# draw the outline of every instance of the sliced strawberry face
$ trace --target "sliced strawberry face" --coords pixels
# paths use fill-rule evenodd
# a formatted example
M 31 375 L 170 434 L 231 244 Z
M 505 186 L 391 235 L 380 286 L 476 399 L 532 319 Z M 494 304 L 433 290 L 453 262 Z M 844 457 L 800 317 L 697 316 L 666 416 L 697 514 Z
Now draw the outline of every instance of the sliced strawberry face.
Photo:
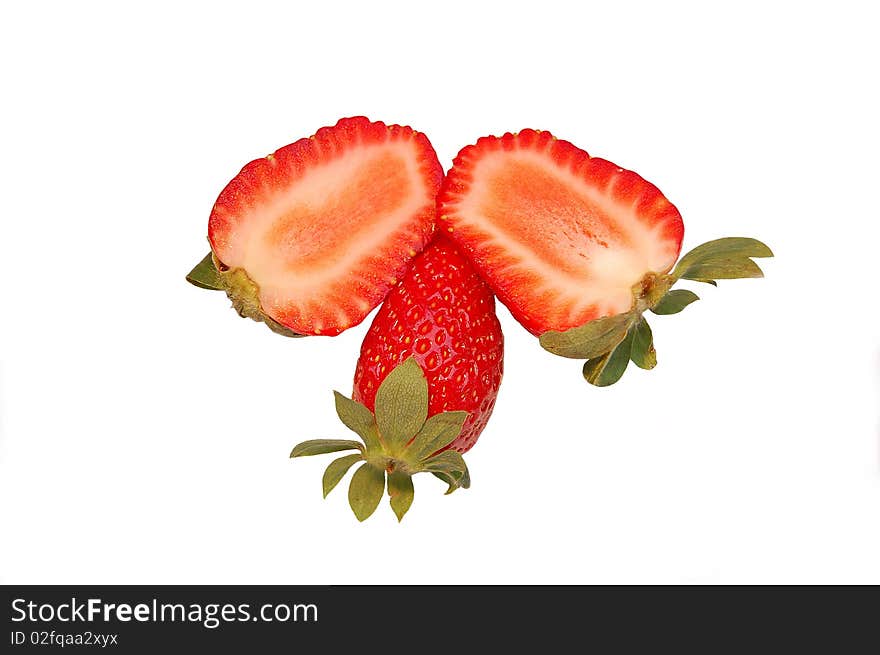
M 261 312 L 296 333 L 334 335 L 359 322 L 385 297 L 393 284 L 405 273 L 412 258 L 424 247 L 433 232 L 436 195 L 442 180 L 442 170 L 428 138 L 408 127 L 392 126 L 358 117 L 340 120 L 335 126 L 320 129 L 313 137 L 300 140 L 244 167 L 220 194 L 209 219 L 209 240 L 221 270 L 242 271 L 255 286 Z
M 650 273 L 665 273 L 674 265 L 680 250 L 684 230 L 680 214 L 656 187 L 637 175 L 605 160 L 592 157 L 569 142 L 558 140 L 547 132 L 525 130 L 516 134 L 481 138 L 475 145 L 464 148 L 455 160 L 440 195 L 440 225 L 462 246 L 498 297 L 530 332 L 539 335 L 549 330 L 564 330 L 600 317 L 628 311 L 633 303 L 632 287 Z

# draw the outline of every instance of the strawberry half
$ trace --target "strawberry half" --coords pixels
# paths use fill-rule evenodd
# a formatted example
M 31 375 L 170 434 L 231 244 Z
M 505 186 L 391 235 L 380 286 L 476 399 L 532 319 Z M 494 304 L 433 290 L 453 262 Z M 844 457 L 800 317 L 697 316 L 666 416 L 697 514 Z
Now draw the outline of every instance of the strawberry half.
M 411 475 L 423 471 L 432 472 L 449 484 L 447 493 L 469 485 L 469 473 L 461 455 L 473 446 L 492 413 L 503 371 L 503 339 L 491 291 L 463 255 L 446 238 L 438 238 L 414 260 L 412 268 L 382 304 L 364 340 L 355 373 L 353 399 L 336 393 L 336 407 L 341 421 L 364 441 L 310 440 L 295 446 L 291 458 L 350 449 L 360 451 L 331 462 L 323 479 L 325 498 L 354 463 L 364 462 L 353 476 L 348 501 L 359 521 L 368 518 L 376 508 L 387 485 L 392 507 L 400 520 L 410 507 L 414 495 Z
M 516 134 L 481 138 L 475 145 L 464 148 L 456 158 L 440 196 L 442 227 L 447 227 L 457 242 L 465 249 L 497 295 L 526 329 L 535 334 L 578 326 L 598 317 L 629 310 L 631 303 L 631 289 L 648 271 L 667 272 L 679 255 L 684 229 L 679 212 L 654 185 L 606 160 L 593 158 L 567 141 L 559 140 L 546 131 L 524 130 Z
M 345 119 L 245 166 L 220 194 L 209 217 L 208 236 L 212 251 L 187 277 L 196 285 L 226 291 L 238 313 L 266 323 L 272 329 L 286 335 L 335 335 L 363 320 L 405 273 L 411 261 L 432 236 L 435 218 L 435 198 L 444 174 L 427 136 L 409 128 L 356 117 Z
M 647 308 L 659 313 L 675 313 L 698 297 L 689 291 L 669 289 L 680 277 L 714 283 L 714 279 L 762 276 L 760 269 L 749 257 L 772 256 L 768 247 L 752 239 L 721 239 L 694 250 L 669 274 L 679 255 L 683 236 L 683 221 L 678 211 L 655 186 L 636 174 L 590 154 L 546 132 L 528 129 L 515 134 L 484 137 L 459 152 L 440 192 L 440 227 L 448 232 L 467 254 L 498 297 L 525 328 L 541 338 L 542 345 L 555 354 L 587 360 L 583 373 L 589 382 L 603 386 L 618 380 L 630 359 L 643 368 L 652 368 L 656 362 L 650 330 L 642 315 Z

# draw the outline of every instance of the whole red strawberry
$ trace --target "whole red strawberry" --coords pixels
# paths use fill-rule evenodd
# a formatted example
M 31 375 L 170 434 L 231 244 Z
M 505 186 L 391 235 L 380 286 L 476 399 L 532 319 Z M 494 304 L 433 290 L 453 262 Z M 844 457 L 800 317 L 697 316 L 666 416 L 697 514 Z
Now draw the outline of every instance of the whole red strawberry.
M 373 322 L 363 343 L 355 374 L 353 398 L 373 410 L 377 389 L 388 373 L 410 356 L 414 357 L 427 378 L 429 391 L 429 415 L 452 410 L 464 410 L 469 414 L 460 434 L 448 448 L 464 453 L 473 446 L 492 412 L 502 374 L 503 338 L 495 310 L 495 301 L 490 289 L 469 263 L 449 240 L 440 238 L 415 260 L 411 271 L 389 294 Z
M 353 477 L 348 499 L 359 521 L 370 516 L 382 498 L 386 473 L 392 508 L 400 519 L 413 501 L 412 474 L 423 471 L 432 472 L 449 484 L 449 492 L 469 485 L 469 473 L 460 454 L 472 448 L 494 408 L 503 370 L 503 336 L 495 313 L 493 293 L 465 258 L 447 238 L 438 238 L 416 257 L 408 274 L 392 290 L 380 308 L 364 340 L 355 373 L 353 400 L 336 393 L 337 412 L 344 423 L 364 441 L 313 440 L 301 443 L 291 452 L 292 457 L 355 449 L 361 452 L 335 460 L 324 475 L 324 496 L 330 492 L 354 463 L 364 461 Z

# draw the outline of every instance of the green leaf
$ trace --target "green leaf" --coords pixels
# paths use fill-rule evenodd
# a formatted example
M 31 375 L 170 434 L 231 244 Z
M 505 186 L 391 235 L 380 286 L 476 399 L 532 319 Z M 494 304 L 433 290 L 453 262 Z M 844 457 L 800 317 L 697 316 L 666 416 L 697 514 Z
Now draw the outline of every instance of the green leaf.
M 450 485 L 444 495 L 448 495 L 460 488 L 470 488 L 470 478 L 468 469 L 465 467 L 464 471 L 455 471 L 449 474 L 451 479 Z
M 309 456 L 356 449 L 363 452 L 364 446 L 359 442 L 351 440 L 319 439 L 314 440 L 308 440 L 296 445 L 290 453 L 290 458 L 305 456 Z
M 326 498 L 329 494 L 341 480 L 349 469 L 357 462 L 363 459 L 362 454 L 354 454 L 339 458 L 330 463 L 326 469 L 322 479 L 323 491 L 324 498 Z
M 611 351 L 623 340 L 630 325 L 637 315 L 632 312 L 626 312 L 617 315 L 595 319 L 581 326 L 561 332 L 553 331 L 545 332 L 540 338 L 540 343 L 543 348 L 554 354 L 569 358 L 582 359 L 588 359 L 600 356 Z
M 632 345 L 630 355 L 631 361 L 641 368 L 647 370 L 653 369 L 657 364 L 656 352 L 653 343 L 653 338 L 651 329 L 647 321 L 643 318 L 633 330 Z
M 753 260 L 746 258 L 739 259 L 733 258 L 723 258 L 694 264 L 680 276 L 684 279 L 693 279 L 701 281 L 705 280 L 759 278 L 763 277 L 763 273 L 760 267 Z
M 461 454 L 456 451 L 451 450 L 447 450 L 428 460 L 423 465 L 423 470 L 430 472 L 448 484 L 447 495 L 452 493 L 460 487 L 469 488 L 470 484 L 470 478 L 468 468 Z
M 359 521 L 364 521 L 375 511 L 383 495 L 385 487 L 385 471 L 368 463 L 364 463 L 355 471 L 350 484 L 348 494 L 349 503 L 355 515 Z
M 432 474 L 436 477 L 444 482 L 448 485 L 448 489 L 445 493 L 447 495 L 455 491 L 458 487 L 455 479 L 449 474 L 444 472 L 438 471 L 433 471 Z
M 593 385 L 601 387 L 608 386 L 618 381 L 623 374 L 630 360 L 633 336 L 633 329 L 627 333 L 623 341 L 612 351 L 600 357 L 591 359 L 585 362 L 583 369 L 584 378 Z
M 390 499 L 390 504 L 399 522 L 409 509 L 412 504 L 414 497 L 414 489 L 411 475 L 396 471 L 388 475 L 388 492 Z
M 470 488 L 471 482 L 469 470 L 466 466 L 459 483 L 461 487 L 466 489 Z
M 424 462 L 424 470 L 450 472 L 455 471 L 462 472 L 466 469 L 466 465 L 461 454 L 454 450 L 447 450 L 432 457 Z
M 695 264 L 718 259 L 734 258 L 738 259 L 754 257 L 772 257 L 773 253 L 766 245 L 756 239 L 737 237 L 728 237 L 707 242 L 693 249 L 682 257 L 675 268 L 674 275 L 679 271 L 686 270 Z
M 286 337 L 295 338 L 301 338 L 306 336 L 306 335 L 295 332 L 264 314 L 257 320 L 262 322 L 271 330 L 275 333 Z
M 375 402 L 375 417 L 380 436 L 392 454 L 400 451 L 420 430 L 426 421 L 428 410 L 428 385 L 422 370 L 414 358 L 410 357 L 388 374 L 377 391 Z
M 368 447 L 376 445 L 375 433 L 373 429 L 375 424 L 374 417 L 371 411 L 362 404 L 343 395 L 337 391 L 334 392 L 336 412 L 343 424 L 362 438 Z
M 432 471 L 432 474 L 447 484 L 448 488 L 444 495 L 448 495 L 460 488 L 470 488 L 470 479 L 469 472 L 467 469 L 462 473 L 450 473 L 439 471 Z
M 214 264 L 212 253 L 210 251 L 190 272 L 186 277 L 187 281 L 198 287 L 211 290 L 224 290 L 221 278 Z
M 367 450 L 371 452 L 383 450 L 378 434 L 378 429 L 374 422 L 364 435 L 364 443 L 366 444 Z
M 429 456 L 453 442 L 460 433 L 463 424 L 469 415 L 467 411 L 452 411 L 436 414 L 428 418 L 414 440 L 407 449 L 417 461 Z
M 671 274 L 677 278 L 694 279 L 700 281 L 707 281 L 717 279 L 731 279 L 745 277 L 761 277 L 760 268 L 748 258 L 772 257 L 773 253 L 766 245 L 756 239 L 737 237 L 730 237 L 710 241 L 695 248 L 682 257 Z M 722 275 L 712 274 L 716 270 L 721 271 Z
M 666 293 L 656 305 L 650 309 L 652 312 L 659 315 L 667 315 L 679 313 L 687 306 L 700 298 L 691 291 L 683 289 L 675 289 Z

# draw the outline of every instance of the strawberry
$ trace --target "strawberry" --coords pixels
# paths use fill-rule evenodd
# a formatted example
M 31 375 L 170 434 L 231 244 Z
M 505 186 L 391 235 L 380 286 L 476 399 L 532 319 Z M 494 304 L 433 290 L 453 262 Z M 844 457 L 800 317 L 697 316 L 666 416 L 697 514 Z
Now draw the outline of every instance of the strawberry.
M 649 369 L 657 363 L 650 329 L 642 315 L 647 308 L 657 313 L 675 313 L 698 297 L 690 291 L 670 289 L 681 278 L 713 283 L 715 279 L 762 276 L 761 270 L 750 257 L 773 256 L 767 246 L 751 238 L 722 239 L 703 245 L 686 255 L 671 274 L 681 249 L 683 234 L 682 216 L 655 186 L 636 174 L 588 153 L 546 132 L 528 129 L 515 134 L 485 137 L 460 151 L 448 173 L 438 200 L 440 219 L 438 225 L 453 237 L 513 316 L 550 351 L 563 356 L 587 360 L 583 374 L 589 382 L 602 386 L 616 382 L 630 361 Z
M 352 400 L 336 392 L 336 408 L 342 422 L 362 437 L 363 444 L 357 441 L 313 440 L 300 443 L 290 455 L 294 457 L 350 449 L 360 451 L 332 462 L 324 476 L 325 498 L 355 462 L 364 462 L 354 475 L 349 491 L 349 502 L 359 521 L 368 518 L 378 505 L 385 487 L 385 476 L 393 510 L 401 520 L 413 500 L 412 474 L 429 470 L 449 484 L 448 493 L 469 485 L 469 475 L 461 455 L 473 446 L 492 413 L 503 371 L 503 338 L 494 309 L 494 296 L 472 266 L 448 239 L 438 238 L 414 260 L 410 271 L 389 294 L 379 310 L 363 342 L 355 374 Z
M 579 326 L 597 317 L 629 310 L 632 288 L 648 271 L 667 272 L 675 262 L 682 242 L 683 226 L 679 212 L 651 183 L 602 159 L 593 158 L 567 141 L 558 140 L 549 133 L 525 129 L 517 134 L 480 138 L 476 145 L 464 148 L 457 156 L 440 196 L 442 222 L 492 286 L 500 301 L 507 305 L 516 319 L 533 334 Z
M 473 446 L 492 412 L 502 374 L 503 338 L 494 309 L 494 298 L 490 290 L 470 264 L 449 240 L 439 237 L 414 263 L 412 270 L 388 297 L 373 322 L 363 343 L 355 375 L 353 398 L 373 411 L 377 390 L 390 370 L 412 355 L 425 373 L 430 393 L 429 415 L 452 410 L 465 410 L 469 415 L 458 437 L 448 447 L 464 454 Z
M 272 329 L 285 335 L 335 335 L 363 320 L 405 273 L 413 257 L 426 245 L 434 230 L 436 193 L 442 180 L 442 170 L 428 138 L 410 128 L 357 117 L 341 119 L 335 126 L 321 128 L 313 137 L 301 139 L 245 166 L 220 194 L 209 217 L 208 236 L 212 251 L 187 277 L 197 286 L 225 290 L 239 314 L 264 322 Z

